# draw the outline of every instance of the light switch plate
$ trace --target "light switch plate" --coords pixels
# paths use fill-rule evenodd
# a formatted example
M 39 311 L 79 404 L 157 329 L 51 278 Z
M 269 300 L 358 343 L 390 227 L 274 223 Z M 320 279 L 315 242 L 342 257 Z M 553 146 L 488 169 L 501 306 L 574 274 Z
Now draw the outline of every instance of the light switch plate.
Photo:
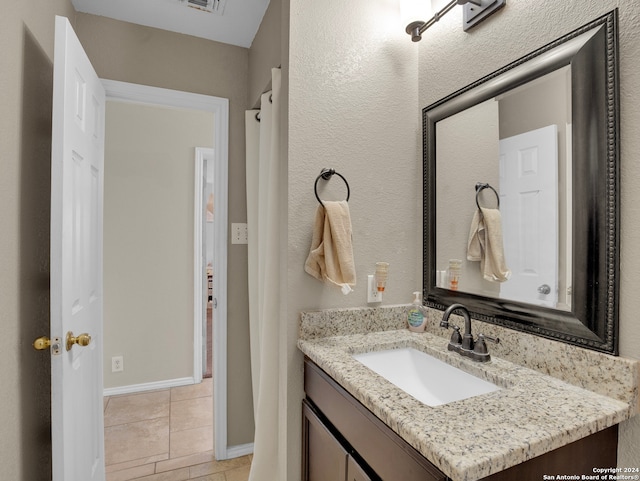
M 231 223 L 231 231 L 232 235 L 231 242 L 233 244 L 248 244 L 248 229 L 246 223 Z

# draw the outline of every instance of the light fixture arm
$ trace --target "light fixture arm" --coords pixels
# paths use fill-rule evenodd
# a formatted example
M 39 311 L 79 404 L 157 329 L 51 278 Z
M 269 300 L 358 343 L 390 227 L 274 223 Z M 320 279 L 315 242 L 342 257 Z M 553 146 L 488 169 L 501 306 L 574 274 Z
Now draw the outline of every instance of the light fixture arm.
M 441 19 L 445 15 L 457 5 L 463 5 L 467 3 L 472 3 L 478 6 L 482 4 L 481 0 L 452 0 L 443 8 L 434 14 L 432 18 L 426 22 L 418 21 L 414 21 L 407 25 L 406 31 L 411 37 L 413 42 L 419 42 L 422 38 L 422 34 L 430 27 Z

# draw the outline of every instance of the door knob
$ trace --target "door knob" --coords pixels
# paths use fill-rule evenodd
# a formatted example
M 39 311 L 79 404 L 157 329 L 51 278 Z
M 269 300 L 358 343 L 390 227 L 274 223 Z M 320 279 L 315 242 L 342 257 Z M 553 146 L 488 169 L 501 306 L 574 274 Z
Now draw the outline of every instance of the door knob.
M 41 351 L 47 350 L 51 347 L 51 352 L 54 356 L 60 354 L 61 348 L 61 341 L 60 337 L 55 337 L 52 339 L 46 336 L 43 336 L 36 339 L 32 344 L 35 349 Z
M 541 294 L 547 295 L 548 294 L 551 292 L 551 289 L 549 285 L 545 284 L 539 286 L 537 290 Z
M 72 331 L 68 331 L 66 338 L 66 349 L 68 352 L 72 348 L 75 343 L 81 346 L 88 346 L 91 341 L 91 337 L 88 333 L 83 333 L 77 336 L 78 337 L 74 336 Z
M 38 338 L 33 342 L 33 347 L 37 350 L 47 350 L 51 345 L 51 341 L 47 336 L 43 336 Z

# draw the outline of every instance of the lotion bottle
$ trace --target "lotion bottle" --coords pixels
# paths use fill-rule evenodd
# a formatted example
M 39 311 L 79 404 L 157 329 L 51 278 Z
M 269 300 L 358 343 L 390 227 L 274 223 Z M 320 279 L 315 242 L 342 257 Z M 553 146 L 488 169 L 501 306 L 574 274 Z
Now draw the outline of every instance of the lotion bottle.
M 414 298 L 412 303 L 412 307 L 408 313 L 408 330 L 415 332 L 424 332 L 425 330 L 427 317 L 426 316 L 426 308 L 422 304 L 420 297 L 420 292 L 413 292 Z

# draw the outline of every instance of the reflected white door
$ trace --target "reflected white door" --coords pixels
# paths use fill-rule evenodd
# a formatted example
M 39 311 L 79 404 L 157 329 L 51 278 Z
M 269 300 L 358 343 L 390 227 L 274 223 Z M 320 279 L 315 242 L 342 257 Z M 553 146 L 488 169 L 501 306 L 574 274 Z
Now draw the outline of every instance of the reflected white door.
M 51 338 L 62 338 L 59 353 L 52 355 L 52 376 L 51 397 L 53 481 L 101 481 L 105 480 L 102 381 L 102 327 L 103 317 L 102 278 L 102 228 L 105 91 L 66 17 L 56 17 L 55 30 L 52 149 L 51 220 Z
M 500 297 L 540 305 L 555 307 L 558 296 L 558 249 L 557 174 L 558 168 L 557 125 L 546 127 L 508 138 L 500 140 L 500 208 L 503 225 L 504 249 L 507 266 L 512 272 L 512 277 L 500 285 Z

